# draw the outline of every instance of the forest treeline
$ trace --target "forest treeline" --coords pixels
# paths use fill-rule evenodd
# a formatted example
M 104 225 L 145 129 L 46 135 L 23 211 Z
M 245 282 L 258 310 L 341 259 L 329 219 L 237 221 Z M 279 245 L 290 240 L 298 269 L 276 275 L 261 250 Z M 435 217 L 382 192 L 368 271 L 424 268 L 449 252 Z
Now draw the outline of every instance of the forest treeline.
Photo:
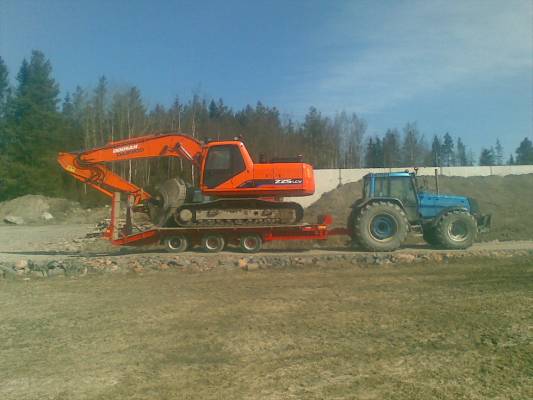
M 33 51 L 29 60 L 24 59 L 13 81 L 9 75 L 4 61 L 0 56 L 0 201 L 29 193 L 69 197 L 88 202 L 98 197 L 64 173 L 56 163 L 56 156 L 59 151 L 72 151 L 92 148 L 109 142 L 133 137 L 148 133 L 181 132 L 198 138 L 225 139 L 242 136 L 255 160 L 263 155 L 267 158 L 300 155 L 316 168 L 398 167 L 533 164 L 533 144 L 526 137 L 508 160 L 504 160 L 504 149 L 499 141 L 482 149 L 478 158 L 460 137 L 454 137 L 448 133 L 429 136 L 419 130 L 415 122 L 408 122 L 402 129 L 392 128 L 380 135 L 368 135 L 366 121 L 355 113 L 340 112 L 333 116 L 326 116 L 314 107 L 310 108 L 302 122 L 282 115 L 277 108 L 259 103 L 235 110 L 224 103 L 223 99 L 208 99 L 195 95 L 187 99 L 176 97 L 172 105 L 167 107 L 157 103 L 152 109 L 147 107 L 138 88 L 133 86 L 111 91 L 105 77 L 101 77 L 92 89 L 78 87 L 61 100 L 59 86 L 53 77 L 51 63 L 41 51 Z M 127 161 L 113 167 L 117 172 L 144 188 L 170 177 L 179 176 L 191 180 L 191 166 L 182 160 L 169 159 Z

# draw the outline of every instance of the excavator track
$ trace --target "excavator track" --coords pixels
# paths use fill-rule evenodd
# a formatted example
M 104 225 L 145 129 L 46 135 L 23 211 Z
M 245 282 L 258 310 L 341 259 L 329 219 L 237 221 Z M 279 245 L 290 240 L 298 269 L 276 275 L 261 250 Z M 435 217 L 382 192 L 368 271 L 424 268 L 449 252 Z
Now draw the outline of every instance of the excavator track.
M 288 225 L 295 224 L 301 221 L 303 217 L 303 210 L 302 206 L 294 202 L 280 202 L 263 200 L 251 198 L 244 199 L 220 199 L 208 202 L 200 203 L 192 203 L 184 204 L 176 209 L 171 218 L 168 219 L 165 226 L 196 227 L 194 226 L 235 226 L 252 225 L 256 226 L 281 225 Z

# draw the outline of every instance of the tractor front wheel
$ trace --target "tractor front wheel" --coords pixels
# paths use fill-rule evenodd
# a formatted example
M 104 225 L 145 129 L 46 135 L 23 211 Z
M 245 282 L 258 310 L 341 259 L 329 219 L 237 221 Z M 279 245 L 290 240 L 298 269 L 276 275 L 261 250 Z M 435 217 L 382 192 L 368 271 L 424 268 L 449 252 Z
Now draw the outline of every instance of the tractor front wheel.
M 354 214 L 352 232 L 354 241 L 364 249 L 370 251 L 392 251 L 399 248 L 405 240 L 408 232 L 409 224 L 405 212 L 396 204 L 389 202 L 384 202 L 380 201 L 365 205 L 364 207 Z
M 435 230 L 435 234 L 440 246 L 446 249 L 465 249 L 469 247 L 474 243 L 477 233 L 477 225 L 475 219 L 470 213 L 463 211 L 451 211 L 453 212 L 446 213 L 437 224 Z

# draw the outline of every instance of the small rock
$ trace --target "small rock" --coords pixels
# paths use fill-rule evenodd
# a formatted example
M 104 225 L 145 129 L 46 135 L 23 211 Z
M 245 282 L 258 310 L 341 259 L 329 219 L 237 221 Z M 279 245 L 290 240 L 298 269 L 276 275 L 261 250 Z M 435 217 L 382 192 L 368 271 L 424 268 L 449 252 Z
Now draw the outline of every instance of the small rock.
M 443 261 L 443 255 L 439 253 L 430 253 L 429 256 L 429 260 L 433 262 L 440 263 Z
M 49 277 L 58 276 L 60 277 L 65 276 L 65 271 L 64 271 L 61 269 L 52 269 L 46 272 L 48 273 L 46 275 Z
M 375 257 L 374 260 L 374 264 L 377 265 L 382 265 L 386 263 L 386 262 L 385 258 L 377 257 Z
M 21 225 L 25 222 L 23 218 L 21 217 L 9 215 L 3 218 L 4 222 L 9 223 L 7 224 Z
M 29 267 L 29 263 L 27 260 L 21 259 L 15 263 L 15 269 L 18 270 L 24 270 L 28 268 Z
M 166 271 L 166 270 L 170 269 L 170 266 L 167 264 L 160 264 L 158 268 L 158 270 L 162 271 Z
M 259 269 L 259 264 L 257 263 L 249 263 L 248 265 L 247 263 L 247 267 L 246 270 L 249 271 L 254 271 Z
M 47 265 L 48 269 L 52 269 L 61 268 L 63 267 L 62 263 L 61 263 L 57 261 L 50 261 Z
M 415 261 L 416 257 L 415 255 L 406 253 L 400 253 L 393 256 L 393 260 L 394 262 L 403 263 L 411 263 Z
M 138 262 L 133 262 L 130 266 L 130 270 L 131 270 L 136 273 L 143 273 L 145 270 L 143 266 Z
M 54 219 L 54 217 L 51 213 L 47 212 L 43 212 L 41 216 L 42 219 L 46 221 L 50 221 L 50 220 Z
M 3 278 L 14 276 L 16 275 L 16 271 L 10 267 L 4 265 L 0 265 L 0 276 L 5 277 Z

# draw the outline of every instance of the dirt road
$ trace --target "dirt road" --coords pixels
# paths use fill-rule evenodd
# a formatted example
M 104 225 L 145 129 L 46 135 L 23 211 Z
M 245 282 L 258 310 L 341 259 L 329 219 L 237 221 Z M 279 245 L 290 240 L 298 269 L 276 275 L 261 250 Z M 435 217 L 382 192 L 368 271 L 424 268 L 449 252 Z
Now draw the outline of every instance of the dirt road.
M 49 225 L 47 226 L 0 226 L 0 262 L 5 261 L 11 262 L 23 258 L 30 259 L 40 262 L 60 258 L 74 259 L 79 258 L 111 257 L 125 261 L 143 255 L 165 259 L 176 255 L 166 253 L 163 248 L 154 247 L 142 248 L 123 248 L 112 246 L 103 239 L 85 239 L 86 234 L 94 229 L 92 225 Z M 255 256 L 294 256 L 299 254 L 307 256 L 316 256 L 353 254 L 354 250 L 347 247 L 326 247 L 303 250 L 291 250 L 267 249 Z M 475 245 L 467 251 L 472 253 L 481 252 L 525 250 L 533 250 L 533 241 L 518 241 L 496 242 L 475 243 Z M 424 245 L 412 245 L 404 248 L 394 253 L 425 253 L 442 252 L 430 248 Z M 208 254 L 197 250 L 186 253 L 188 257 L 207 258 L 220 257 L 220 254 Z M 230 249 L 222 254 L 226 257 L 243 257 L 237 249 Z M 361 251 L 357 254 L 366 254 Z

